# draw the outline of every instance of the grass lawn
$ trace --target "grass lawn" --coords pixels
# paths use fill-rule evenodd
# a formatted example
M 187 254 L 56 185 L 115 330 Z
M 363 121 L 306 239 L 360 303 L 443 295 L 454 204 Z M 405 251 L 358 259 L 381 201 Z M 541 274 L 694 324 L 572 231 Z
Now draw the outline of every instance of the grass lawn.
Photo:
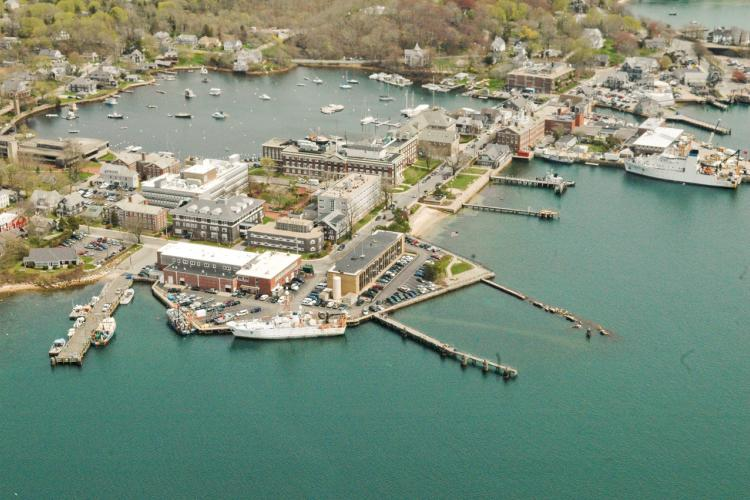
M 605 144 L 597 143 L 590 143 L 592 144 L 587 144 L 588 148 L 588 151 L 594 153 L 604 153 L 608 151 L 610 149 Z
M 447 188 L 451 188 L 460 190 L 464 190 L 474 182 L 478 177 L 474 175 L 460 174 L 449 181 L 446 185 Z
M 451 266 L 450 270 L 452 275 L 455 276 L 466 271 L 473 269 L 473 265 L 464 261 L 459 261 Z
M 110 152 L 105 155 L 98 158 L 99 161 L 104 162 L 110 162 L 116 159 L 115 155 L 112 153 Z
M 267 169 L 265 169 L 261 167 L 257 167 L 249 170 L 249 175 L 254 176 L 265 176 L 268 174 L 266 170 Z
M 439 165 L 440 161 L 436 159 L 432 158 L 429 159 L 429 166 L 427 158 L 419 158 L 414 162 L 413 166 L 427 169 L 431 171 Z
M 488 169 L 482 167 L 472 166 L 473 167 L 468 167 L 463 169 L 461 172 L 466 174 L 481 175 L 486 173 Z
M 404 178 L 404 183 L 412 186 L 416 184 L 430 172 L 430 171 L 425 168 L 415 167 L 417 166 L 411 166 L 404 170 L 403 174 Z
M 460 143 L 463 144 L 467 143 L 473 140 L 474 138 L 474 136 L 465 134 L 461 134 L 460 137 Z
M 366 215 L 360 220 L 354 224 L 353 233 L 357 233 L 360 229 L 370 222 L 374 217 L 378 215 L 381 210 L 385 207 L 385 203 L 381 203 L 375 207 Z

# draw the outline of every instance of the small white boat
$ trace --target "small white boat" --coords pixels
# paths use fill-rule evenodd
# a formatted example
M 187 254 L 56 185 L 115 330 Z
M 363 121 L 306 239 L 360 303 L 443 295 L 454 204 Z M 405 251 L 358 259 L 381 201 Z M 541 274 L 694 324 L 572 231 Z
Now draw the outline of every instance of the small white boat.
M 263 94 L 259 96 L 259 99 L 264 100 L 271 100 L 271 97 L 266 94 Z
M 217 111 L 212 114 L 213 119 L 222 120 L 226 118 L 228 116 L 222 111 Z
M 146 106 L 149 109 L 156 109 L 157 107 L 156 105 L 150 104 Z
M 118 104 L 118 102 L 117 98 L 113 97 L 110 97 L 104 100 L 104 102 L 105 105 L 113 106 Z
M 165 94 L 168 92 L 161 90 L 156 90 L 157 93 L 161 94 Z
M 318 77 L 316 77 L 311 81 L 317 85 L 319 85 L 323 83 L 323 80 Z
M 347 83 L 343 83 L 339 85 L 339 88 L 344 89 L 351 89 L 352 87 L 353 86 Z
M 190 89 L 185 89 L 184 93 L 184 97 L 188 99 L 190 99 L 196 97 L 196 94 Z
M 59 117 L 59 115 L 55 113 L 49 113 L 44 115 L 46 116 L 44 117 L 51 118 L 55 118 Z
M 80 133 L 80 130 L 74 129 L 68 130 L 68 133 L 71 134 L 76 134 Z
M 134 289 L 130 288 L 128 288 L 123 294 L 120 300 L 120 304 L 125 305 L 129 304 L 133 299 L 135 294 Z
M 70 338 L 74 336 L 76 332 L 76 329 L 74 328 L 69 328 L 69 329 L 67 333 L 67 337 Z
M 140 146 L 131 145 L 125 148 L 127 152 L 131 152 L 133 153 L 138 152 L 142 150 L 142 147 Z
M 65 115 L 65 119 L 68 120 L 74 120 L 78 118 L 74 110 L 71 109 L 67 111 L 67 112 Z
M 307 86 L 305 85 L 307 84 L 300 82 L 296 84 L 296 86 L 301 87 Z
M 348 78 L 347 83 L 352 84 L 359 84 L 359 81 L 355 79 L 349 79 Z
M 75 322 L 73 328 L 80 328 L 85 322 L 85 317 L 80 317 L 75 320 Z
M 49 355 L 50 357 L 54 357 L 58 355 L 62 350 L 66 343 L 66 339 L 62 338 L 61 338 L 54 340 L 52 345 L 49 351 Z
M 107 118 L 112 119 L 123 119 L 124 117 L 125 116 L 120 113 L 114 112 L 107 115 Z
M 367 116 L 360 120 L 360 122 L 362 125 L 366 125 L 371 124 L 376 122 L 376 121 L 375 117 L 371 116 Z
M 222 94 L 222 90 L 219 88 L 211 88 L 208 93 L 209 95 L 214 96 L 219 96 Z
M 392 96 L 388 95 L 381 95 L 380 97 L 379 95 L 379 100 L 383 102 L 388 102 L 393 101 L 396 99 Z
M 200 74 L 204 75 L 208 74 L 208 69 L 204 66 L 202 66 L 200 70 Z

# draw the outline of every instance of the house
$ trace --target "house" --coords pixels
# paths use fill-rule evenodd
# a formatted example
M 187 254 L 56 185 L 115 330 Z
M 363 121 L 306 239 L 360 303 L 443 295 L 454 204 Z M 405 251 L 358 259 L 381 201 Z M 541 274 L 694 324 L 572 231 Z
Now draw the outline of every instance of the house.
M 699 88 L 707 86 L 708 73 L 699 68 L 694 69 L 687 69 L 683 71 L 680 79 L 682 83 L 691 87 L 695 87 Z
M 235 61 L 233 65 L 233 71 L 238 72 L 245 72 L 253 65 L 260 64 L 263 60 L 263 56 L 261 51 L 257 49 L 245 49 L 243 48 L 236 52 Z
M 70 35 L 67 31 L 63 30 L 60 30 L 54 37 L 55 42 L 56 41 L 67 41 L 71 39 Z
M 418 136 L 418 150 L 430 156 L 444 158 L 455 158 L 458 153 L 460 139 L 455 119 L 451 118 L 443 109 L 435 108 L 423 112 L 412 118 L 398 130 L 401 136 Z
M 176 44 L 185 46 L 193 48 L 197 45 L 198 39 L 196 35 L 190 34 L 184 34 L 184 33 L 177 36 L 175 40 Z
M 423 67 L 427 65 L 429 61 L 428 54 L 417 43 L 413 49 L 404 49 L 404 65 L 411 67 Z
M 203 49 L 207 50 L 211 50 L 213 49 L 222 47 L 222 43 L 218 38 L 214 37 L 202 36 L 204 37 L 199 38 L 198 42 L 198 46 Z
M 491 44 L 491 49 L 493 53 L 498 54 L 502 53 L 506 51 L 506 42 L 500 36 L 496 36 Z
M 644 39 L 643 44 L 645 48 L 653 50 L 665 50 L 668 44 L 664 38 L 660 37 L 655 37 L 653 38 Z
M 603 84 L 604 87 L 614 90 L 620 90 L 626 88 L 630 86 L 630 78 L 627 72 L 622 71 L 618 71 L 608 75 Z
M 2 212 L 0 215 L 0 233 L 17 229 L 23 228 L 26 223 L 26 219 L 13 212 Z
M 120 69 L 114 66 L 108 65 L 101 65 L 89 74 L 89 78 L 97 83 L 98 87 L 117 87 L 117 82 L 121 74 Z
M 568 134 L 559 138 L 555 143 L 555 147 L 558 149 L 569 149 L 573 147 L 577 144 L 577 140 L 575 136 Z
M 33 191 L 30 200 L 31 203 L 37 213 L 50 213 L 54 212 L 62 199 L 62 196 L 56 191 L 47 191 L 38 189 Z
M 654 73 L 659 69 L 659 65 L 656 59 L 648 57 L 627 57 L 621 67 L 622 71 L 628 74 L 631 81 L 637 81 L 642 79 L 645 77 Z
M 86 95 L 93 94 L 97 92 L 97 82 L 89 78 L 81 76 L 77 78 L 68 84 L 68 91 L 75 94 L 82 94 Z
M 39 49 L 38 55 L 43 57 L 47 57 L 54 60 L 61 60 L 66 59 L 62 52 L 56 49 Z
M 11 77 L 0 84 L 0 96 L 11 99 L 27 97 L 31 95 L 31 82 L 28 80 L 20 78 Z
M 512 153 L 509 146 L 500 144 L 490 143 L 480 150 L 476 163 L 477 165 L 490 167 L 492 168 L 496 168 L 504 164 L 511 157 Z
M 262 222 L 264 201 L 251 198 L 243 195 L 213 200 L 194 199 L 186 205 L 169 210 L 173 219 L 175 235 L 195 240 L 211 241 L 221 243 L 231 243 L 244 236 L 249 228 Z
M 75 250 L 69 247 L 60 247 L 56 248 L 31 248 L 28 256 L 23 259 L 23 266 L 44 269 L 50 269 L 59 268 L 65 266 L 71 266 L 79 265 L 81 261 Z
M 244 47 L 243 46 L 242 42 L 239 40 L 225 40 L 223 43 L 223 49 L 224 51 L 228 51 L 235 52 L 240 50 Z
M 7 208 L 10 204 L 12 199 L 15 198 L 15 192 L 5 189 L 0 189 L 0 209 Z
M 582 38 L 588 41 L 593 49 L 599 49 L 603 48 L 604 44 L 604 38 L 601 32 L 598 28 L 585 28 L 582 33 Z
M 63 197 L 58 204 L 56 212 L 58 216 L 69 216 L 78 214 L 85 208 L 84 199 L 79 192 L 73 190 L 73 192 Z
M 144 54 L 138 49 L 134 49 L 133 51 L 123 57 L 131 64 L 136 66 L 140 66 L 146 63 L 146 58 Z
M 139 184 L 139 178 L 137 172 L 130 170 L 125 166 L 111 163 L 104 163 L 100 169 L 100 180 L 104 183 L 115 185 L 115 186 L 133 189 L 137 188 Z

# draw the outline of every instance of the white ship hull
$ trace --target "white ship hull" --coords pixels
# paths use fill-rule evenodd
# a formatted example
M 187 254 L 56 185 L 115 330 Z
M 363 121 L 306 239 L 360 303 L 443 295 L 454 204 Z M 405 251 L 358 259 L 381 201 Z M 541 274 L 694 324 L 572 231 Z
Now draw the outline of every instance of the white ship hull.
M 625 167 L 626 171 L 633 174 L 665 181 L 697 185 L 734 189 L 738 187 L 740 181 L 726 178 L 722 178 L 716 175 L 709 175 L 698 172 L 697 167 L 688 163 L 685 168 L 681 169 L 677 168 L 662 168 L 632 161 L 625 161 Z
M 244 327 L 233 324 L 230 321 L 229 325 L 235 337 L 242 338 L 264 340 L 277 340 L 296 339 L 340 336 L 345 334 L 346 326 L 338 327 L 330 326 L 326 328 L 322 328 L 319 326 L 307 326 L 278 328 L 262 328 Z

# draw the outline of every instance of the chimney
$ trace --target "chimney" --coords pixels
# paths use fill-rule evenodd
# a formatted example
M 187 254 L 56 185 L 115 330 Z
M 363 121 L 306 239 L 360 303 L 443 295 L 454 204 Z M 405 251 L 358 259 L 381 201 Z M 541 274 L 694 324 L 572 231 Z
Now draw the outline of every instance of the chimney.
M 141 152 L 141 161 L 145 161 L 146 159 L 146 154 L 145 152 Z

